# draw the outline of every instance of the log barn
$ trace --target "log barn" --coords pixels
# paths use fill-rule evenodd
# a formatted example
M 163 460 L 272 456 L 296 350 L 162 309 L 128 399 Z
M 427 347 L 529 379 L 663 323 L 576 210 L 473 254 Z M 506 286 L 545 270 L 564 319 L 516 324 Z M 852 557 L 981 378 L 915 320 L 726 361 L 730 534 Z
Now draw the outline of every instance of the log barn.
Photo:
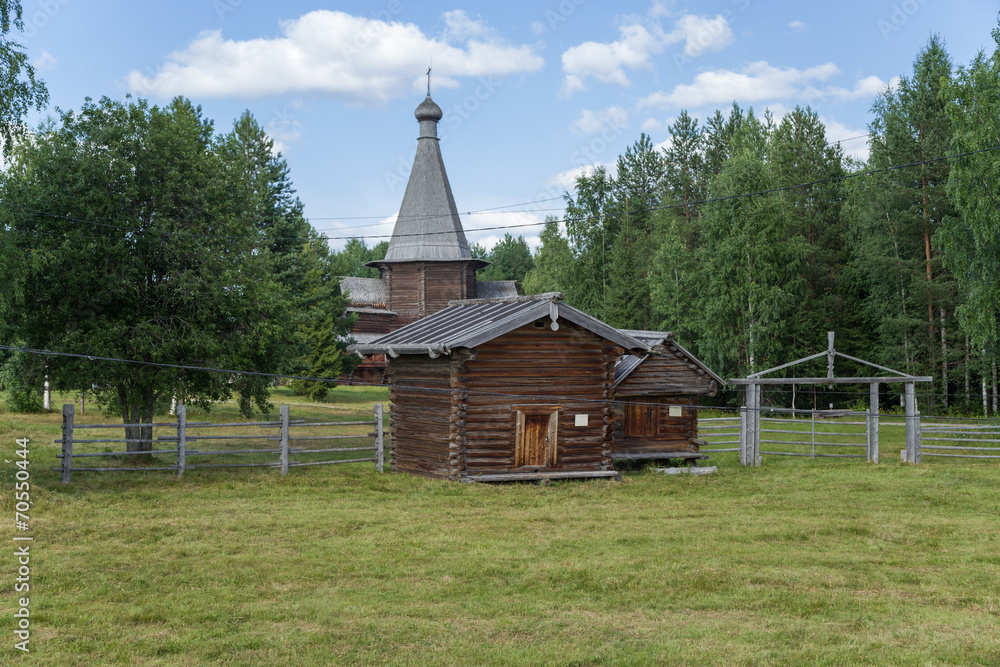
M 508 299 L 482 299 L 454 301 L 447 308 L 409 324 L 370 343 L 352 345 L 350 349 L 361 356 L 386 354 L 391 403 L 392 470 L 461 481 L 506 481 L 578 477 L 618 477 L 612 463 L 615 364 L 622 351 L 641 357 L 651 352 L 646 344 L 562 302 L 559 292 Z
M 704 457 L 699 450 L 704 441 L 698 440 L 697 408 L 699 396 L 715 394 L 724 381 L 677 342 L 671 332 L 624 330 L 625 334 L 646 344 L 652 351 L 647 354 L 624 354 L 617 360 L 613 387 L 616 396 L 614 439 L 612 458 L 617 460 L 640 459 L 681 459 L 696 460 Z

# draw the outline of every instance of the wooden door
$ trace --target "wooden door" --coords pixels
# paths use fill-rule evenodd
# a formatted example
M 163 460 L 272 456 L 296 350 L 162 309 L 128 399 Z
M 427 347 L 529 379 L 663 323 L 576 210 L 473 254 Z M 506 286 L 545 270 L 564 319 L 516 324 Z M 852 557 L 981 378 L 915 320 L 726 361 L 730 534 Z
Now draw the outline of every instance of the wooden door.
M 549 435 L 549 430 L 550 415 L 525 414 L 523 418 L 523 426 L 518 439 L 515 466 L 528 466 L 548 467 L 551 462 L 551 445 Z
M 656 397 L 638 397 L 638 403 L 626 403 L 624 413 L 624 433 L 626 437 L 652 436 L 658 434 L 659 406 L 653 403 L 657 401 Z

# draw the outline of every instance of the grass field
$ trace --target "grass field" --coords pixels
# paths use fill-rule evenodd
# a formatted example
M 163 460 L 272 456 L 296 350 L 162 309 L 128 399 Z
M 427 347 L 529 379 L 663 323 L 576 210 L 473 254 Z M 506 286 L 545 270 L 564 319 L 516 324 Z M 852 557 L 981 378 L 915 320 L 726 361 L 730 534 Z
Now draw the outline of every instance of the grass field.
M 0 662 L 47 665 L 338 664 L 623 664 L 799 665 L 803 664 L 1000 665 L 1000 464 L 937 460 L 917 467 L 897 463 L 902 436 L 886 441 L 880 466 L 856 460 L 767 459 L 760 469 L 740 469 L 735 454 L 714 455 L 718 474 L 698 477 L 657 475 L 645 468 L 625 471 L 623 481 L 572 481 L 538 484 L 466 485 L 376 473 L 371 463 L 296 469 L 283 478 L 270 469 L 193 470 L 181 480 L 165 472 L 78 475 L 65 487 L 49 469 L 57 464 L 59 415 L 0 415 L 7 556 L 0 558 L 4 596 Z M 15 572 L 13 531 L 15 437 L 31 441 L 31 654 L 14 650 Z M 301 398 L 278 394 L 274 403 L 293 402 L 292 417 L 364 419 L 384 391 L 336 389 L 336 405 L 304 405 Z M 212 412 L 212 420 L 236 417 L 231 405 Z

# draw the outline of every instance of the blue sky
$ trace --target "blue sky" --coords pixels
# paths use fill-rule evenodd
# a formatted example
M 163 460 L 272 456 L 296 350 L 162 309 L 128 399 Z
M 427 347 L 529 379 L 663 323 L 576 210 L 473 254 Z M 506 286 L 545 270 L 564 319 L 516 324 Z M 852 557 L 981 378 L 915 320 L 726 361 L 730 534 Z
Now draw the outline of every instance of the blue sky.
M 610 163 L 645 130 L 658 145 L 668 139 L 667 127 L 683 108 L 702 119 L 734 102 L 780 115 L 798 105 L 814 107 L 847 154 L 864 157 L 871 102 L 895 77 L 910 74 L 914 57 L 932 34 L 942 35 L 956 64 L 967 64 L 981 48 L 992 52 L 998 7 L 994 1 L 948 2 L 937 0 L 810 2 L 748 0 L 615 2 L 568 0 L 464 4 L 386 0 L 375 3 L 242 0 L 178 0 L 168 3 L 104 0 L 26 0 L 24 44 L 50 91 L 52 110 L 78 108 L 86 97 L 138 95 L 160 104 L 179 94 L 199 103 L 221 132 L 248 108 L 278 143 L 313 226 L 333 237 L 389 235 L 416 145 L 417 124 L 411 113 L 425 93 L 427 66 L 433 64 L 432 95 L 445 112 L 440 128 L 445 163 L 469 239 L 490 246 L 503 231 L 475 232 L 477 228 L 538 222 L 563 210 L 559 201 L 541 201 L 561 194 L 577 173 L 595 163 Z M 535 243 L 539 227 L 510 229 Z

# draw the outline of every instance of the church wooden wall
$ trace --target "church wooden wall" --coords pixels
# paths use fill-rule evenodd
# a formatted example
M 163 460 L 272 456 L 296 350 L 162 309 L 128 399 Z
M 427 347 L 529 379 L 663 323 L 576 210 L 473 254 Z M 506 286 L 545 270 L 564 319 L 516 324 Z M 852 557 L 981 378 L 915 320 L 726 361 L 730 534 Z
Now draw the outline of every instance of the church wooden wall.
M 476 298 L 476 278 L 474 264 L 470 262 L 408 262 L 391 264 L 389 269 L 383 272 L 386 281 L 389 298 L 388 308 L 398 314 L 398 327 L 444 309 L 450 301 Z

